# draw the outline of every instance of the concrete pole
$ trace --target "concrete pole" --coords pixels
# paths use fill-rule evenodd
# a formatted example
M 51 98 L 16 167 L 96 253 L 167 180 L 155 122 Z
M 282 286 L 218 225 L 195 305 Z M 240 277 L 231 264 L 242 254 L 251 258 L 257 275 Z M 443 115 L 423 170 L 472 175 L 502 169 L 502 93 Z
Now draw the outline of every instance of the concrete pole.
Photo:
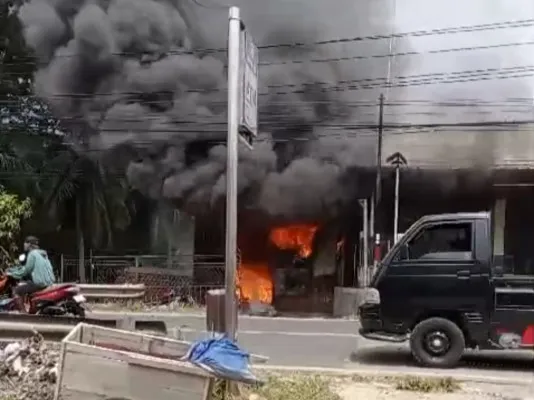
M 395 171 L 395 189 L 394 212 L 394 243 L 398 242 L 397 241 L 398 231 L 399 207 L 399 201 L 400 179 L 400 167 L 398 164 Z
M 362 200 L 363 216 L 363 276 L 363 283 L 366 288 L 368 284 L 368 272 L 369 262 L 368 258 L 369 254 L 369 229 L 368 212 L 369 214 L 368 205 L 368 199 Z
M 226 192 L 226 236 L 225 259 L 226 263 L 225 270 L 225 310 L 226 332 L 230 340 L 235 340 L 237 327 L 236 314 L 236 280 L 237 258 L 237 182 L 238 148 L 239 100 L 240 54 L 240 35 L 241 31 L 240 10 L 236 7 L 230 7 L 229 12 L 228 55 L 228 118 Z

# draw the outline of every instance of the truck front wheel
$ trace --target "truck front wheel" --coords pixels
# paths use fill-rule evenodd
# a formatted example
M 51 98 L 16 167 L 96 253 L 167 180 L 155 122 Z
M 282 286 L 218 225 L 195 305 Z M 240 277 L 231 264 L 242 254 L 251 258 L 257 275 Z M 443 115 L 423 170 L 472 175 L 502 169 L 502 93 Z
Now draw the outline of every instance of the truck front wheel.
M 463 354 L 465 347 L 465 337 L 458 325 L 448 319 L 435 317 L 424 320 L 417 324 L 413 330 L 410 337 L 410 347 L 412 354 L 418 363 L 427 367 L 442 368 L 451 368 L 456 366 Z

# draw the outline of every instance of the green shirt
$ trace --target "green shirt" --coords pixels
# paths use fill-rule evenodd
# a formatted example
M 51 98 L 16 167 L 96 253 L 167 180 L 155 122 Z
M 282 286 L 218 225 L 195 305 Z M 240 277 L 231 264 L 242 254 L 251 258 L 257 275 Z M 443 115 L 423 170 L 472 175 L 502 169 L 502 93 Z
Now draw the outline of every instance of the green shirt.
M 53 285 L 55 282 L 55 277 L 51 263 L 47 255 L 46 251 L 39 249 L 34 249 L 29 252 L 24 265 L 10 269 L 9 275 L 16 279 L 23 280 L 31 277 L 32 282 L 38 285 L 47 286 Z

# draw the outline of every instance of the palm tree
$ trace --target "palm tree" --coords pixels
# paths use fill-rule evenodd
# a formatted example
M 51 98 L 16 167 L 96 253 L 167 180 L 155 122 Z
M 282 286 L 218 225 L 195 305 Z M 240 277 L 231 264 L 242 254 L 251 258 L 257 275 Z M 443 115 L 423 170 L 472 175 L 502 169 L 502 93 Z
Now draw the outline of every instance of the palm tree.
M 70 148 L 65 147 L 65 151 L 60 155 L 63 168 L 61 172 L 56 174 L 45 196 L 41 207 L 43 219 L 54 221 L 60 227 L 68 224 L 73 215 L 75 216 L 75 227 L 77 235 L 80 280 L 85 281 L 84 251 L 88 237 L 90 246 L 96 248 L 109 248 L 113 246 L 115 233 L 127 228 L 135 211 L 135 205 L 130 196 L 131 192 L 124 175 L 106 169 L 99 159 L 79 153 Z

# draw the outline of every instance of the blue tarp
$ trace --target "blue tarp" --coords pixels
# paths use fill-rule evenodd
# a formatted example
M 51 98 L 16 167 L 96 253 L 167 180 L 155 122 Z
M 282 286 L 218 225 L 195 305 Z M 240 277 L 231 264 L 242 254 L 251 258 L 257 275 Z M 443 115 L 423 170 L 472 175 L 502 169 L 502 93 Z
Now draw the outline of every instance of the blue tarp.
M 259 381 L 250 370 L 249 358 L 249 354 L 238 347 L 237 344 L 225 337 L 221 338 L 201 340 L 194 343 L 193 344 L 184 358 L 189 361 L 200 367 L 208 370 L 220 378 L 223 379 L 239 381 L 249 383 L 258 383 Z

